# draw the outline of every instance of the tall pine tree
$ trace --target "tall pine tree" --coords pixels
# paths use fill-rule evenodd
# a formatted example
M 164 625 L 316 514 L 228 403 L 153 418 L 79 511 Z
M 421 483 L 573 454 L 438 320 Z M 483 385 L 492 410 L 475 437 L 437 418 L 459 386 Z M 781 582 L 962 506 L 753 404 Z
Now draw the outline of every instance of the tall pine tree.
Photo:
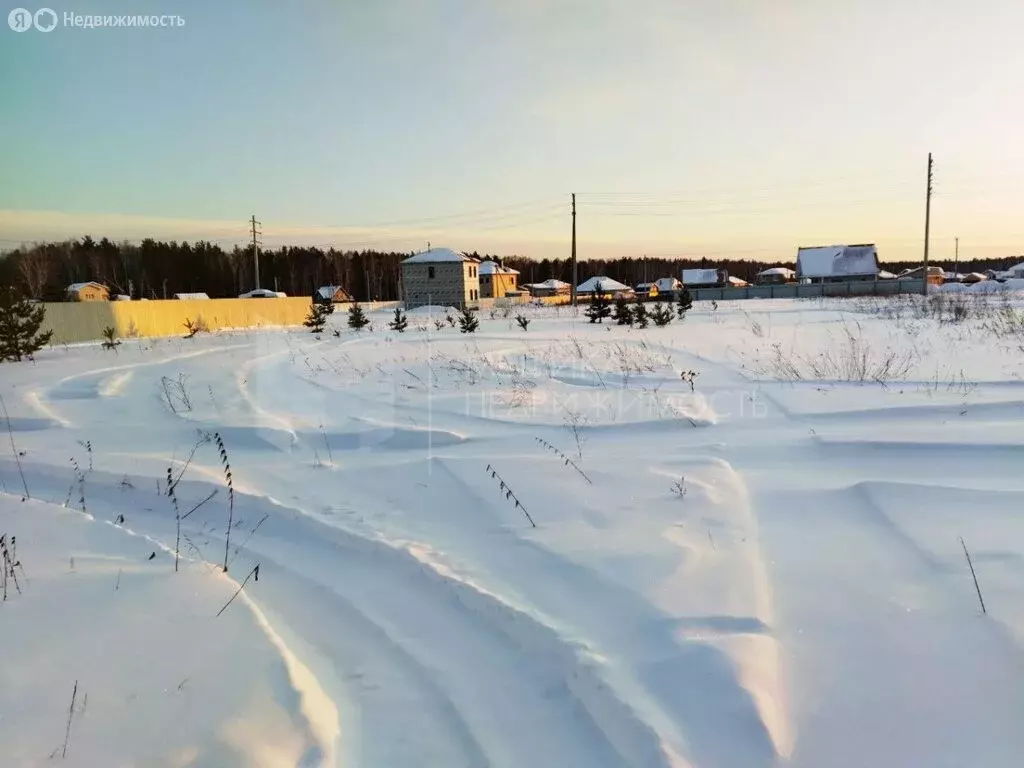
M 40 332 L 45 316 L 45 307 L 41 304 L 35 304 L 12 288 L 0 289 L 0 360 L 20 361 L 26 358 L 31 359 L 34 353 L 49 343 L 53 335 L 52 331 Z

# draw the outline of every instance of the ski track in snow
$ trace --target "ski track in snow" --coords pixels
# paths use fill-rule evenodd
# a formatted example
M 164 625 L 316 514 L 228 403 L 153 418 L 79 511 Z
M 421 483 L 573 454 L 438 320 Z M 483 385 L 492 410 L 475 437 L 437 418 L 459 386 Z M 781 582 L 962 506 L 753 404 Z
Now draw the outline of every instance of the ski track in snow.
M 935 683 L 923 710 L 916 685 L 892 683 L 904 665 L 925 676 L 975 657 L 1024 658 L 1024 621 L 974 627 L 919 654 L 890 632 L 860 631 L 857 622 L 893 623 L 911 633 L 929 633 L 935 611 L 973 610 L 955 535 L 925 544 L 921 522 L 897 503 L 905 489 L 938 487 L 964 466 L 978 471 L 961 489 L 999 488 L 1010 506 L 1024 498 L 1024 484 L 1000 480 L 1006 462 L 1020 462 L 1020 444 L 948 439 L 935 419 L 988 426 L 1019 416 L 1023 402 L 1007 387 L 999 402 L 860 400 L 846 407 L 841 383 L 806 390 L 752 379 L 749 372 L 703 348 L 690 350 L 684 335 L 654 348 L 642 337 L 618 338 L 582 367 L 534 372 L 542 386 L 636 398 L 638 373 L 617 373 L 615 353 L 664 367 L 645 372 L 647 384 L 687 395 L 675 371 L 695 368 L 710 419 L 594 420 L 580 428 L 588 485 L 533 440 L 540 436 L 569 453 L 574 439 L 559 415 L 526 418 L 512 409 L 478 413 L 469 406 L 473 386 L 423 352 L 480 365 L 481 387 L 507 387 L 507 364 L 542 360 L 566 342 L 558 335 L 416 338 L 392 341 L 365 334 L 340 342 L 287 341 L 233 366 L 208 362 L 220 346 L 142 363 L 80 371 L 47 388 L 37 381 L 22 397 L 43 419 L 21 426 L 31 481 L 57 499 L 67 490 L 66 447 L 49 452 L 45 430 L 57 427 L 94 442 L 99 466 L 87 482 L 91 511 L 113 517 L 124 504 L 119 475 L 156 478 L 200 429 L 221 431 L 231 458 L 243 547 L 232 575 L 261 563 L 261 579 L 244 597 L 281 655 L 324 764 L 382 766 L 730 766 L 907 765 L 938 753 L 912 719 L 971 724 L 940 739 L 941 752 L 972 764 L 1002 766 L 1008 743 L 1024 748 L 1011 721 L 1024 703 L 1024 672 L 1013 666 L 1002 679 L 981 675 L 1001 716 L 971 718 L 948 692 L 970 701 L 968 672 Z M 156 385 L 165 369 L 188 372 L 196 383 L 192 409 L 128 427 L 116 451 L 88 431 L 102 423 L 104 401 L 154 410 Z M 131 503 L 139 534 L 173 546 L 173 521 L 156 499 Z M 180 493 L 197 498 L 222 485 L 222 471 L 212 448 L 193 460 Z M 208 554 L 223 548 L 223 492 L 187 525 Z M 1024 573 L 1024 559 L 992 542 L 979 543 L 976 561 Z M 532 531 L 483 470 L 492 462 L 541 526 Z M 623 455 L 642 472 L 621 489 Z M 892 587 L 881 594 L 864 570 L 886 573 Z M 890 434 L 889 426 L 924 424 L 913 438 Z M 688 497 L 673 500 L 667 488 L 682 475 Z M 991 576 L 997 604 L 1011 583 Z M 250 538 L 244 529 L 266 514 L 267 522 Z M 393 365 L 404 383 L 396 384 L 379 365 Z M 886 720 L 912 722 L 896 735 Z M 871 714 L 871 697 L 881 691 L 885 701 Z M 741 404 L 759 401 L 756 419 Z M 859 559 L 834 558 L 848 546 Z M 844 669 L 868 657 L 878 665 Z M 623 452 L 617 441 L 641 436 Z

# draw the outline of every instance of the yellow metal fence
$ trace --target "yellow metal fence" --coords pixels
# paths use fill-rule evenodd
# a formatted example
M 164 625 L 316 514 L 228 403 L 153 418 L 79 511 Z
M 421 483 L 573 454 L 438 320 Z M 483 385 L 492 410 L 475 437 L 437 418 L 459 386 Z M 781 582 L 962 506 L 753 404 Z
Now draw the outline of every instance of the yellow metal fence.
M 119 338 L 172 336 L 186 333 L 185 322 L 202 323 L 209 330 L 266 326 L 299 326 L 308 314 L 311 302 L 309 298 L 295 298 L 182 300 L 113 301 L 46 303 L 44 330 L 52 330 L 54 334 L 51 343 L 74 343 L 101 339 L 105 328 L 114 327 Z

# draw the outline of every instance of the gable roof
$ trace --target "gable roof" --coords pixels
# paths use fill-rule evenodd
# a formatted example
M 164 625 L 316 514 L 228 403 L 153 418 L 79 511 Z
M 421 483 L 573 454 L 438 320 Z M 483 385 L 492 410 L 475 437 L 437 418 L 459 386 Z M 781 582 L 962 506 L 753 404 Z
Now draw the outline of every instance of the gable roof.
M 74 283 L 68 286 L 67 292 L 74 292 L 79 291 L 87 287 L 94 286 L 106 290 L 106 286 L 93 281 L 85 282 Z
M 800 277 L 822 277 L 876 275 L 879 271 L 877 249 L 874 244 L 862 244 L 858 245 L 841 245 L 810 247 L 802 247 L 798 249 L 796 270 Z
M 681 283 L 677 278 L 671 277 L 665 277 L 656 280 L 654 284 L 657 288 L 659 292 L 666 292 L 679 290 Z
M 475 262 L 475 259 L 466 255 L 447 248 L 442 248 L 438 247 L 414 255 L 402 261 L 403 264 L 416 263 L 461 262 Z
M 763 276 L 782 275 L 788 277 L 795 276 L 795 270 L 785 267 L 776 267 L 763 270 L 757 273 L 758 276 Z
M 329 285 L 327 286 L 322 286 L 316 289 L 316 294 L 319 298 L 326 299 L 333 299 L 340 291 L 344 296 L 348 297 L 347 293 L 341 286 L 333 285 Z
M 696 269 L 683 269 L 681 273 L 683 283 L 689 285 L 717 285 L 720 281 L 720 270 L 708 268 L 698 268 Z
M 482 275 L 505 274 L 519 274 L 518 271 L 504 266 L 492 260 L 487 259 L 480 262 L 479 269 L 479 274 Z
M 209 300 L 210 297 L 205 292 L 193 292 L 187 293 L 174 293 L 174 299 L 179 300 Z
M 571 288 L 570 284 L 554 278 L 550 278 L 542 282 L 536 283 L 524 284 L 523 287 L 528 288 L 546 290 L 562 290 Z
M 598 283 L 600 283 L 602 293 L 603 292 L 630 290 L 629 286 L 625 285 L 606 276 L 594 276 L 577 287 L 577 293 L 591 293 L 596 292 Z

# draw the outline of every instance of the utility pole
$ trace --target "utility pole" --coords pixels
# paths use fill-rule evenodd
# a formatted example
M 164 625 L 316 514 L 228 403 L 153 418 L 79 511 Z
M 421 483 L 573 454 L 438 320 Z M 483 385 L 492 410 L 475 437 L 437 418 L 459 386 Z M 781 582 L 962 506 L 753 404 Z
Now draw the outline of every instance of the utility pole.
M 254 254 L 254 267 L 255 289 L 260 289 L 259 263 L 259 245 L 257 237 L 262 233 L 257 231 L 257 225 L 261 226 L 261 222 L 258 222 L 253 214 L 250 221 L 252 238 L 252 243 Z
M 930 227 L 930 207 L 933 189 L 933 163 L 932 154 L 928 153 L 927 176 L 926 209 L 923 270 L 923 295 L 928 296 L 928 285 L 929 249 Z
M 576 232 L 576 198 L 575 193 L 572 193 L 572 205 L 571 209 L 572 221 L 572 239 L 571 252 L 572 272 L 571 301 L 575 315 L 577 304 L 577 284 L 578 280 L 577 261 Z
M 955 258 L 954 273 L 958 282 L 959 282 L 958 259 L 959 249 L 958 247 L 959 239 L 957 236 L 955 239 Z

